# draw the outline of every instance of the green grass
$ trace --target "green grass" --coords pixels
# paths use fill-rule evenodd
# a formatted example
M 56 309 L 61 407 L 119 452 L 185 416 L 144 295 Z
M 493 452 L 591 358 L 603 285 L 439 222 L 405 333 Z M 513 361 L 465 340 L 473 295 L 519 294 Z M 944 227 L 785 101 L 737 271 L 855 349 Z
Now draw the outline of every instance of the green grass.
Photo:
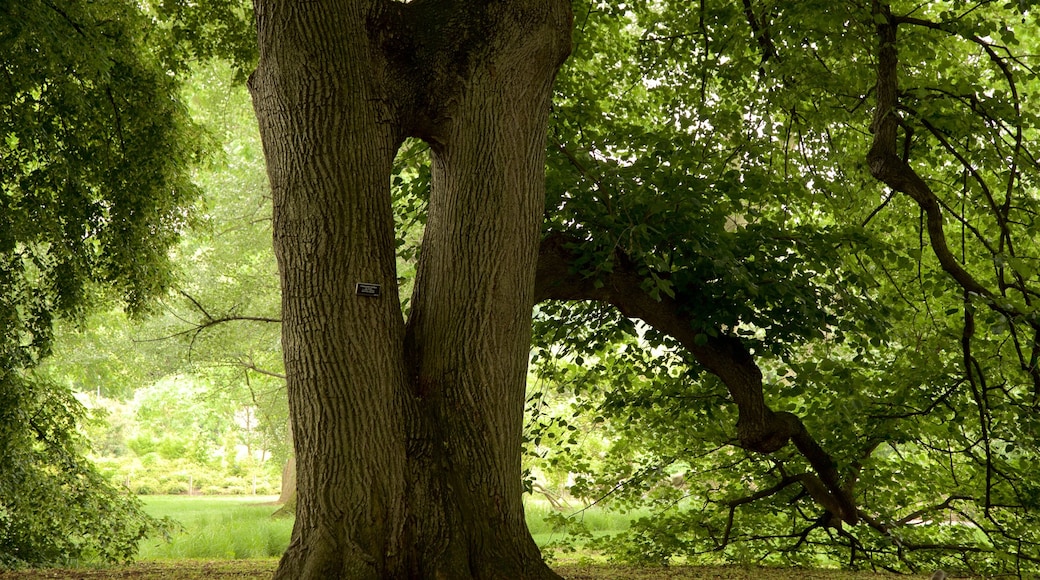
M 542 547 L 551 542 L 563 540 L 569 531 L 582 526 L 595 537 L 609 534 L 613 534 L 626 530 L 632 521 L 649 514 L 649 512 L 631 512 L 624 514 L 608 511 L 596 506 L 584 509 L 579 506 L 558 512 L 552 509 L 548 502 L 536 499 L 529 499 L 525 503 L 525 509 L 528 526 L 537 545 Z M 545 519 L 551 514 L 555 514 L 565 516 L 570 525 L 559 527 Z
M 273 497 L 241 496 L 143 496 L 142 500 L 148 513 L 157 517 L 169 517 L 179 523 L 183 529 L 174 531 L 168 542 L 161 538 L 150 538 L 140 544 L 139 560 L 194 559 L 250 559 L 279 557 L 287 547 L 292 527 L 292 519 L 275 519 L 270 516 L 279 506 L 272 505 Z
M 157 517 L 168 517 L 180 524 L 182 529 L 174 531 L 168 541 L 161 538 L 150 538 L 140 544 L 139 559 L 143 561 L 178 559 L 251 559 L 279 557 L 288 545 L 292 527 L 292 519 L 272 519 L 271 514 L 279 507 L 272 504 L 274 497 L 236 496 L 142 496 L 146 512 Z M 643 514 L 620 515 L 595 507 L 582 511 L 577 508 L 562 512 L 597 536 L 626 530 L 630 521 Z M 526 505 L 528 525 L 537 544 L 543 546 L 550 542 L 562 540 L 566 535 L 567 529 L 556 529 L 544 519 L 553 511 L 547 502 L 531 498 Z
M 277 559 L 287 546 L 292 526 L 291 519 L 272 519 L 271 515 L 277 508 L 268 497 L 200 496 L 144 496 L 143 500 L 147 511 L 152 515 L 176 519 L 184 529 L 174 533 L 168 543 L 155 538 L 141 542 L 140 563 L 127 566 L 8 572 L 0 571 L 0 580 L 256 580 L 270 578 L 277 564 Z M 888 575 L 834 570 L 770 569 L 735 566 L 692 567 L 674 566 L 662 568 L 612 565 L 584 556 L 578 561 L 557 560 L 553 567 L 567 580 L 876 580 L 897 577 Z M 595 535 L 620 531 L 626 528 L 631 520 L 644 515 L 639 513 L 620 515 L 594 508 L 574 515 Z M 542 520 L 552 509 L 544 502 L 535 499 L 528 502 L 527 509 L 529 527 L 540 544 L 563 537 L 563 531 L 553 529 Z

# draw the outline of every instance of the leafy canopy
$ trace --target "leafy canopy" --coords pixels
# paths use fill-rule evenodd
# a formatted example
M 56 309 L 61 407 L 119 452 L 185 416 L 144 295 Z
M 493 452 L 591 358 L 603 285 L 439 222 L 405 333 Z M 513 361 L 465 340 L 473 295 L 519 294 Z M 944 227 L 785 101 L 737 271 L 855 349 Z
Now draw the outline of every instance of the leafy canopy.
M 1039 392 L 1037 194 L 1036 11 L 1029 3 L 708 2 L 576 3 L 576 51 L 558 80 L 550 142 L 548 236 L 562 239 L 588 294 L 617 306 L 575 301 L 544 303 L 536 320 L 535 370 L 542 381 L 530 401 L 543 414 L 531 423 L 532 467 L 561 482 L 569 472 L 571 493 L 626 509 L 649 504 L 658 513 L 616 539 L 599 542 L 623 558 L 662 563 L 675 558 L 813 565 L 822 563 L 910 570 L 936 565 L 985 573 L 1032 568 L 1040 560 L 1037 415 Z M 738 388 L 695 353 L 722 343 L 716 337 L 736 338 L 749 359 L 732 359 L 761 380 L 764 406 L 797 417 L 834 462 L 837 487 L 856 504 L 856 525 L 838 519 L 826 500 L 836 489 L 817 486 L 826 472 L 791 444 L 769 455 L 753 453 L 740 431 Z M 621 311 L 634 311 L 638 292 L 650 296 L 699 333 L 689 342 L 655 321 L 632 322 Z M 890 47 L 897 48 L 892 70 L 881 66 Z M 643 280 L 638 288 L 622 285 L 633 273 Z
M 191 121 L 178 95 L 188 47 L 204 30 L 185 38 L 178 23 L 194 12 L 173 2 L 156 6 L 119 0 L 84 2 L 29 1 L 0 3 L 0 50 L 4 55 L 0 89 L 0 453 L 0 566 L 56 563 L 85 558 L 117 560 L 133 556 L 138 538 L 156 523 L 141 514 L 138 504 L 107 484 L 82 457 L 88 444 L 76 435 L 75 426 L 84 413 L 65 388 L 34 377 L 32 369 L 50 353 L 54 322 L 60 318 L 78 319 L 93 308 L 116 298 L 138 313 L 170 285 L 172 268 L 169 250 L 189 224 L 199 191 L 189 177 L 205 151 L 205 138 Z M 197 14 L 243 16 L 234 3 L 210 3 Z M 222 44 L 200 45 L 192 56 L 214 55 Z

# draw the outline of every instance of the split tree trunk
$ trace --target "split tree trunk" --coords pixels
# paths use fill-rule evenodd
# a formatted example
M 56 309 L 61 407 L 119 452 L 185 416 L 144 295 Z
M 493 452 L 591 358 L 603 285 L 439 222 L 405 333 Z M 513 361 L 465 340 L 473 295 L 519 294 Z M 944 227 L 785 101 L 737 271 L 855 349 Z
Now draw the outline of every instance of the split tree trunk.
M 255 1 L 261 62 L 250 81 L 274 199 L 274 240 L 282 284 L 283 345 L 297 462 L 298 508 L 291 543 L 276 574 L 277 578 L 552 578 L 524 524 L 521 496 L 520 443 L 535 269 L 544 196 L 544 144 L 552 79 L 569 49 L 569 6 L 564 0 L 519 0 L 465 4 L 454 0 L 306 2 Z M 410 321 L 404 321 L 397 293 L 389 179 L 393 154 L 406 136 L 424 137 L 433 147 L 433 186 Z M 380 297 L 357 295 L 356 283 L 380 284 Z

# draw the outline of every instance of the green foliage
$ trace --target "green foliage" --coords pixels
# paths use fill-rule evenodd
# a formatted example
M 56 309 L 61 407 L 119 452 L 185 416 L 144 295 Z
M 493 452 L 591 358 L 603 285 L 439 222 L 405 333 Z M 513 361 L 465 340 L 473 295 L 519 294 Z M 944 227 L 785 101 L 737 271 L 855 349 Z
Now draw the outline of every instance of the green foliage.
M 76 424 L 83 419 L 85 411 L 69 392 L 53 384 L 43 384 L 20 376 L 20 380 L 6 382 L 0 405 L 0 464 L 4 465 L 4 477 L 0 478 L 0 567 L 5 568 L 99 561 L 105 562 L 126 561 L 135 555 L 139 541 L 147 535 L 164 529 L 164 523 L 143 514 L 137 501 L 107 481 L 83 455 L 88 445 L 77 433 Z
M 51 313 L 77 311 L 90 299 L 90 284 L 98 281 L 117 288 L 132 308 L 139 309 L 169 283 L 169 249 L 188 222 L 188 212 L 198 193 L 186 170 L 199 159 L 198 137 L 177 94 L 178 84 L 148 50 L 163 41 L 149 34 L 149 19 L 132 4 L 115 1 L 96 3 L 5 2 L 0 22 L 6 81 L 0 91 L 2 203 L 0 237 L 5 328 L 17 329 L 36 350 L 21 365 L 44 355 Z
M 754 54 L 731 55 L 720 50 L 733 46 L 742 30 L 731 23 L 744 15 L 729 7 L 706 6 L 711 16 L 695 14 L 695 6 L 665 4 L 653 7 L 628 5 L 616 13 L 598 4 L 577 9 L 586 19 L 575 52 L 558 81 L 550 146 L 548 229 L 568 233 L 581 241 L 582 272 L 588 275 L 612 271 L 618 249 L 639 266 L 650 294 L 691 301 L 689 312 L 707 334 L 725 326 L 777 354 L 790 343 L 820 337 L 825 330 L 838 327 L 837 315 L 856 320 L 868 330 L 879 330 L 878 317 L 855 271 L 836 267 L 844 253 L 870 243 L 860 227 L 824 215 L 819 204 L 845 190 L 838 175 L 829 183 L 821 176 L 838 170 L 825 160 L 806 160 L 827 165 L 803 167 L 792 152 L 777 152 L 777 143 L 791 142 L 793 130 L 808 133 L 803 139 L 818 139 L 810 120 L 789 111 L 797 105 L 781 95 L 760 96 L 747 85 L 757 75 Z M 712 41 L 706 48 L 699 40 L 705 36 Z
M 109 399 L 89 398 L 94 410 L 105 411 L 106 419 L 90 432 L 94 438 L 111 442 L 109 453 L 95 453 L 93 458 L 102 474 L 112 482 L 121 483 L 135 494 L 272 494 L 279 490 L 282 459 L 272 460 L 271 448 L 285 445 L 283 441 L 270 441 L 257 416 L 258 407 L 244 405 L 235 397 L 197 379 L 174 377 L 138 389 L 133 400 L 125 404 Z M 119 425 L 117 430 L 105 430 L 110 425 Z
M 203 158 L 207 142 L 179 96 L 187 41 L 159 25 L 147 4 L 109 0 L 97 2 L 0 2 L 0 49 L 4 82 L 0 84 L 0 416 L 4 417 L 0 437 L 4 467 L 0 480 L 0 566 L 42 565 L 81 560 L 120 561 L 134 556 L 137 541 L 157 524 L 140 512 L 138 504 L 111 485 L 83 458 L 90 448 L 76 432 L 85 415 L 66 385 L 95 387 L 83 374 L 70 370 L 59 384 L 48 379 L 61 373 L 32 374 L 51 351 L 55 324 L 62 320 L 81 323 L 91 311 L 119 302 L 135 313 L 142 313 L 173 283 L 171 250 L 194 218 L 199 189 L 191 180 L 191 172 Z M 132 375 L 130 362 L 123 360 L 101 374 Z
M 234 366 L 240 374 L 245 366 L 277 374 L 281 372 L 278 319 L 280 314 L 277 269 L 271 247 L 271 208 L 258 131 L 245 87 L 234 83 L 235 72 L 231 65 L 216 61 L 193 70 L 190 89 L 184 90 L 193 118 L 221 143 L 221 147 L 194 176 L 205 196 L 194 227 L 174 250 L 180 275 L 173 285 L 173 292 L 163 298 L 164 315 L 137 329 L 138 336 L 155 340 L 163 351 L 175 353 L 162 370 L 164 374 Z
M 113 425 L 89 428 L 93 440 L 107 443 L 94 455 L 116 462 L 135 454 L 144 466 L 128 461 L 109 475 L 135 492 L 187 491 L 188 476 L 179 460 L 194 462 L 195 488 L 228 493 L 228 487 L 250 492 L 252 483 L 219 483 L 234 478 L 226 471 L 254 469 L 234 462 L 237 444 L 265 453 L 265 459 L 283 463 L 288 455 L 287 406 L 282 377 L 277 274 L 271 247 L 269 196 L 255 123 L 244 87 L 234 83 L 235 72 L 229 64 L 216 62 L 197 67 L 184 94 L 195 120 L 223 144 L 193 175 L 204 194 L 192 227 L 170 253 L 178 265 L 171 291 L 158 300 L 157 312 L 142 320 L 130 320 L 117 310 L 92 314 L 74 327 L 61 325 L 54 356 L 42 365 L 41 371 L 79 392 L 90 393 L 95 411 L 109 410 L 101 422 Z M 184 472 L 184 477 L 164 478 L 162 471 Z M 265 471 L 259 487 L 270 489 Z M 214 457 L 214 450 L 221 450 L 227 462 Z
M 938 565 L 989 574 L 1032 569 L 1040 554 L 1035 466 L 1040 457 L 1035 420 L 1040 381 L 1036 363 L 1037 238 L 1036 73 L 1034 16 L 1011 4 L 934 3 L 892 6 L 900 25 L 900 146 L 907 161 L 937 192 L 954 258 L 992 294 L 968 294 L 938 261 L 917 201 L 884 189 L 869 172 L 878 41 L 870 7 L 854 3 L 593 2 L 576 4 L 575 54 L 559 77 L 550 138 L 548 231 L 567 234 L 583 276 L 604 280 L 626 258 L 644 279 L 643 291 L 681 303 L 706 342 L 715 333 L 739 336 L 755 357 L 771 409 L 795 413 L 833 458 L 861 509 L 860 525 L 834 523 L 798 479 L 811 468 L 791 445 L 764 458 L 741 450 L 735 435 L 736 410 L 722 381 L 704 374 L 692 356 L 673 338 L 600 304 L 541 303 L 536 315 L 534 361 L 539 384 L 531 399 L 529 472 L 556 492 L 620 509 L 649 508 L 655 513 L 601 546 L 620 559 L 652 563 L 724 561 L 809 566 L 865 566 L 912 570 Z
M 237 81 L 243 82 L 255 66 L 258 57 L 251 3 L 234 0 L 208 0 L 204 2 L 194 2 L 183 0 L 154 0 L 150 4 L 162 28 L 170 37 L 168 61 L 184 64 L 187 69 L 194 63 L 218 60 L 232 63 Z

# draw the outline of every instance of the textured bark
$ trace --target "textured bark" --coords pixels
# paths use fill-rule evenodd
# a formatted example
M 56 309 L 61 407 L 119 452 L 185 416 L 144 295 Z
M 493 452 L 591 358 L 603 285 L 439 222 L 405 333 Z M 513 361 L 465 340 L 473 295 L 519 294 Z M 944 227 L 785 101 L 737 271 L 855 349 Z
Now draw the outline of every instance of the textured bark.
M 720 331 L 713 336 L 702 334 L 696 329 L 692 318 L 683 305 L 699 303 L 698 296 L 677 294 L 676 300 L 666 297 L 655 299 L 642 289 L 643 276 L 627 256 L 618 252 L 612 272 L 594 279 L 580 274 L 575 254 L 569 248 L 578 242 L 559 235 L 544 240 L 541 245 L 537 273 L 536 300 L 595 300 L 613 305 L 625 316 L 642 320 L 659 331 L 676 339 L 705 368 L 723 381 L 738 409 L 737 433 L 741 446 L 747 450 L 762 453 L 772 453 L 792 442 L 813 467 L 816 474 L 807 474 L 799 480 L 807 492 L 835 517 L 853 524 L 858 521 L 858 512 L 847 490 L 843 489 L 834 461 L 814 439 L 797 416 L 791 413 L 773 411 L 765 403 L 763 391 L 763 375 L 746 346 L 737 338 Z
M 413 356 L 415 381 L 422 404 L 420 424 L 436 427 L 417 437 L 411 469 L 419 495 L 447 515 L 424 523 L 422 532 L 433 542 L 451 542 L 457 534 L 468 552 L 445 552 L 438 568 L 448 574 L 475 560 L 474 575 L 495 578 L 544 575 L 544 566 L 523 520 L 520 447 L 537 248 L 544 205 L 544 135 L 548 120 L 551 75 L 543 66 L 555 58 L 537 46 L 497 52 L 473 71 L 467 89 L 445 108 L 450 122 L 430 135 L 433 146 L 432 193 L 408 332 L 408 353 Z M 507 44 L 526 45 L 522 31 L 518 37 L 501 39 Z
M 539 226 L 544 203 L 544 143 L 552 78 L 569 50 L 570 9 L 564 0 L 500 1 L 473 6 L 453 1 L 286 2 L 256 1 L 260 62 L 250 81 L 273 193 L 275 247 L 282 282 L 283 344 L 297 463 L 298 507 L 291 543 L 278 569 L 277 578 L 554 578 L 543 562 L 522 518 L 520 457 L 521 426 Z M 418 136 L 432 144 L 434 164 L 430 207 L 410 321 L 404 321 L 397 294 L 389 177 L 394 152 L 406 136 Z M 357 296 L 356 283 L 381 284 L 380 297 Z

